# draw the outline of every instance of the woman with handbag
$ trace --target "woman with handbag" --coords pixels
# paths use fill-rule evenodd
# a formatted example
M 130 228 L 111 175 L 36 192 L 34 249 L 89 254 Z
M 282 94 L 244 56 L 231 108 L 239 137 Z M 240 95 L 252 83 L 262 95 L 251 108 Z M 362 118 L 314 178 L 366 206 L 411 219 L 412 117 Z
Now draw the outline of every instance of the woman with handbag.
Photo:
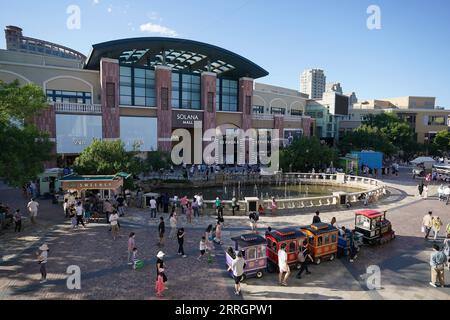
M 159 280 L 161 276 L 164 284 L 164 289 L 168 289 L 167 288 L 165 285 L 166 282 L 167 284 L 168 279 L 166 275 L 165 274 L 165 265 L 163 260 L 165 256 L 165 253 L 161 251 L 157 254 L 156 270 L 157 272 L 156 282 L 158 288 L 158 280 Z
M 306 239 L 302 244 L 299 249 L 298 259 L 301 264 L 301 268 L 299 272 L 296 277 L 298 278 L 296 279 L 300 279 L 302 278 L 302 274 L 305 270 L 307 275 L 311 274 L 311 273 L 308 268 L 308 263 L 313 261 L 313 259 L 310 254 L 310 252 L 308 248 L 308 243 Z
M 40 283 L 44 283 L 47 281 L 47 277 L 46 264 L 47 264 L 49 248 L 47 244 L 43 244 L 39 249 L 41 252 L 37 254 L 38 264 L 39 262 L 40 268 L 41 278 Z

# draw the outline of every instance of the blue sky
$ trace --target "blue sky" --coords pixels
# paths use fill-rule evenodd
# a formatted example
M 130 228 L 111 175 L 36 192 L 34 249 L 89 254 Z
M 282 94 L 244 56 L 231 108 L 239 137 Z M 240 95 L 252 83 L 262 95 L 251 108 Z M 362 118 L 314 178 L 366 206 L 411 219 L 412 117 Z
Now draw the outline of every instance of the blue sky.
M 270 72 L 270 76 L 257 81 L 297 89 L 299 89 L 299 74 L 304 68 L 317 67 L 325 69 L 328 80 L 341 82 L 345 92 L 355 91 L 360 99 L 366 99 L 409 95 L 436 96 L 438 105 L 450 108 L 450 0 L 297 0 L 185 0 L 181 1 L 167 0 L 69 0 L 26 1 L 16 0 L 3 5 L 0 14 L 0 26 L 17 25 L 23 28 L 26 36 L 40 38 L 62 44 L 88 54 L 92 44 L 120 38 L 147 36 L 173 36 L 201 41 L 220 46 L 245 56 Z M 81 30 L 70 30 L 65 26 L 68 16 L 66 12 L 68 5 L 78 5 L 81 10 Z M 381 10 L 381 30 L 369 30 L 366 25 L 368 5 L 377 4 Z M 4 37 L 0 38 L 0 48 L 5 48 Z

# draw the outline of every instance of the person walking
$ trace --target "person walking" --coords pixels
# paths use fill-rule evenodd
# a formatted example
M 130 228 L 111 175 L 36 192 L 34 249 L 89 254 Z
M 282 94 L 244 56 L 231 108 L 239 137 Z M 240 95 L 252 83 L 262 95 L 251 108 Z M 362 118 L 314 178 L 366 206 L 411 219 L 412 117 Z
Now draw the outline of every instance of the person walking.
M 110 216 L 110 222 L 113 239 L 114 241 L 119 235 L 119 224 L 118 226 L 119 219 L 119 215 L 115 210 Z
M 154 197 L 151 197 L 150 203 L 150 207 L 151 219 L 156 219 L 157 215 L 157 203 Z
M 69 209 L 69 218 L 71 219 L 71 223 L 72 229 L 78 228 L 77 227 L 77 220 L 76 209 L 75 204 L 70 204 Z
M 198 195 L 198 199 L 197 200 L 199 208 L 200 214 L 201 216 L 203 213 L 203 209 L 204 201 L 203 196 L 201 193 Z
M 313 220 L 312 224 L 314 224 L 321 223 L 320 212 L 318 211 L 316 211 L 314 218 L 313 216 Z
M 47 244 L 44 244 L 40 247 L 39 248 L 40 252 L 37 253 L 37 259 L 40 266 L 40 268 L 41 278 L 40 283 L 45 283 L 47 280 L 47 270 L 46 268 L 48 260 L 48 256 L 49 248 Z
M 194 197 L 191 207 L 192 207 L 194 217 L 200 217 L 199 210 L 199 205 L 196 197 Z
M 104 203 L 103 210 L 105 214 L 106 220 L 106 224 L 108 224 L 110 223 L 110 219 L 109 219 L 111 214 L 112 214 L 114 210 L 113 211 L 113 206 L 110 201 L 111 200 L 106 200 Z
M 217 221 L 223 225 L 224 227 L 224 211 L 223 211 L 224 209 L 222 205 L 221 204 L 218 208 L 217 213 Z
M 123 195 L 121 194 L 117 197 L 116 202 L 117 200 L 117 209 L 120 217 L 126 216 L 125 215 L 125 199 Z
M 164 244 L 165 225 L 164 219 L 163 217 L 160 217 L 160 222 L 158 227 L 159 241 L 158 245 L 161 246 L 165 245 Z
M 448 187 L 445 187 L 444 192 L 444 198 L 445 200 L 443 201 L 446 201 L 446 205 L 448 205 L 450 202 L 450 186 L 446 186 Z
M 272 215 L 275 215 L 277 210 L 277 203 L 275 198 L 272 198 L 271 207 L 271 211 Z
M 38 213 L 39 204 L 33 197 L 30 202 L 27 204 L 27 208 L 30 214 L 31 223 L 34 224 L 36 224 L 36 220 Z
M 216 212 L 218 215 L 218 211 L 222 204 L 222 203 L 219 197 L 217 197 L 215 201 Z
M 446 266 L 450 271 L 450 233 L 447 232 L 447 236 L 445 240 L 444 241 L 443 251 L 447 258 L 446 262 Z
M 428 195 L 429 187 L 426 185 L 424 185 L 423 192 L 423 196 L 424 200 L 427 200 L 428 199 Z
M 135 237 L 135 233 L 133 232 L 131 233 L 130 233 L 128 241 L 128 248 L 127 253 L 128 251 L 128 255 L 127 262 L 128 260 L 128 265 L 133 265 L 134 261 L 133 260 L 133 251 L 135 247 L 136 249 Z
M 311 274 L 311 273 L 308 268 L 308 266 L 309 262 L 313 262 L 313 258 L 311 257 L 310 252 L 308 246 L 308 241 L 304 240 L 299 249 L 298 259 L 301 264 L 301 266 L 300 270 L 297 275 L 296 278 L 301 279 L 302 277 L 303 272 L 307 271 L 306 272 L 307 275 Z
M 251 228 L 251 231 L 254 232 L 257 230 L 256 227 L 256 212 L 251 212 L 249 215 L 250 224 Z
M 437 216 L 432 219 L 432 227 L 434 234 L 434 240 L 438 240 L 437 239 L 438 236 L 442 226 L 443 226 L 443 224 L 439 216 Z
M 418 186 L 419 196 L 422 197 L 424 189 L 424 182 L 422 181 Z
M 173 213 L 170 215 L 169 222 L 171 228 L 169 236 L 170 239 L 175 239 L 177 230 L 177 219 L 174 213 Z
M 445 255 L 440 249 L 439 245 L 435 244 L 433 246 L 433 252 L 430 257 L 431 275 L 431 280 L 430 285 L 433 287 L 438 287 L 437 281 L 438 283 L 439 281 L 439 286 L 444 287 L 445 287 L 445 283 L 444 274 L 445 264 L 447 260 Z
M 203 236 L 200 242 L 199 246 L 200 254 L 198 258 L 196 259 L 199 260 L 205 255 L 207 249 L 206 238 Z
M 425 240 L 428 240 L 430 232 L 431 232 L 433 225 L 433 216 L 432 218 L 433 212 L 431 211 L 429 211 L 429 213 L 423 217 L 422 226 L 422 230 L 425 234 Z
M 236 258 L 232 261 L 231 265 L 228 269 L 228 272 L 232 271 L 234 280 L 235 280 L 235 295 L 237 296 L 241 295 L 241 288 L 240 284 L 242 280 L 244 274 L 245 264 L 245 259 L 244 261 L 243 256 L 242 251 L 238 252 Z
M 280 248 L 278 252 L 278 256 L 279 274 L 279 284 L 282 286 L 287 286 L 287 280 L 290 274 L 290 268 L 288 264 L 288 257 L 286 251 L 286 245 L 287 244 L 283 243 Z
M 69 218 L 69 200 L 67 197 L 64 201 L 63 207 L 65 218 Z
M 232 200 L 232 215 L 235 216 L 235 214 L 236 210 L 239 211 L 239 207 L 238 202 L 236 197 L 233 197 Z
M 15 225 L 15 232 L 21 232 L 22 224 L 22 215 L 21 217 L 20 209 L 17 209 L 14 214 L 13 218 Z
M 186 209 L 186 220 L 188 224 L 192 224 L 193 209 L 191 203 L 189 202 L 187 202 Z
M 213 229 L 214 229 L 213 225 L 209 225 L 205 231 L 205 235 L 207 251 L 208 251 L 210 255 L 213 248 L 212 242 L 214 238 Z
M 187 208 L 188 200 L 187 196 L 185 196 L 181 198 L 180 202 L 182 213 L 182 215 L 185 215 L 186 213 Z
M 178 255 L 182 256 L 183 258 L 187 258 L 187 256 L 185 254 L 184 248 L 185 230 L 184 228 L 180 228 L 177 233 L 177 238 L 179 247 L 178 250 Z
M 168 279 L 165 273 L 165 269 L 166 267 L 164 261 L 165 253 L 161 251 L 157 253 L 156 272 L 156 280 L 158 283 L 158 278 L 161 277 L 163 281 L 164 285 L 164 287 L 168 280 Z
M 76 208 L 76 225 L 78 228 L 79 224 L 82 224 L 83 228 L 87 228 L 86 227 L 84 223 L 83 217 L 84 213 L 84 209 L 81 202 L 78 202 Z
M 215 235 L 214 242 L 220 245 L 222 243 L 221 240 L 222 230 L 222 226 L 220 222 L 218 220 L 215 230 Z
M 350 263 L 353 263 L 356 258 L 357 258 L 357 254 L 358 250 L 355 239 L 356 235 L 356 230 L 352 230 L 349 236 L 350 244 Z

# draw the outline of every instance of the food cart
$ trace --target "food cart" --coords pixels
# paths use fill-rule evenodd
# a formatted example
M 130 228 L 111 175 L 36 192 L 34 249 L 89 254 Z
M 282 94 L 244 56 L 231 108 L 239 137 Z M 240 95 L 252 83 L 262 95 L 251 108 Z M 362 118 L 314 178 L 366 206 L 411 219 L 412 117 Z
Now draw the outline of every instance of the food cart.
M 338 229 L 330 224 L 322 223 L 318 223 L 308 226 L 304 226 L 299 229 L 306 234 L 309 238 L 309 248 L 312 256 L 316 264 L 320 264 L 324 258 L 333 261 L 337 254 L 338 244 Z
M 259 235 L 253 234 L 248 234 L 237 237 L 231 239 L 235 244 L 234 249 L 230 248 L 226 253 L 226 258 L 227 266 L 231 267 L 232 262 L 236 255 L 236 252 L 242 252 L 245 260 L 246 266 L 244 272 L 244 279 L 251 277 L 262 278 L 263 274 L 267 267 L 267 261 L 266 250 L 267 246 L 265 238 Z
M 55 168 L 50 169 L 46 169 L 44 173 L 43 173 L 38 176 L 39 184 L 39 191 L 41 196 L 54 195 L 58 193 L 61 187 L 60 179 L 62 179 L 64 175 L 63 173 L 63 169 Z

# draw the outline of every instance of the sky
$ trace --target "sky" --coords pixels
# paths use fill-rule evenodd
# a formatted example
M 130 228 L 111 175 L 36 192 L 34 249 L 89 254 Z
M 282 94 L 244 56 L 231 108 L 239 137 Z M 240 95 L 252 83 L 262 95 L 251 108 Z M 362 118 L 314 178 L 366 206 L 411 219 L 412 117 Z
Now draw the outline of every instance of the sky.
M 437 105 L 450 108 L 450 1 L 446 0 L 222 0 L 59 0 L 35 1 L 15 0 L 2 5 L 0 13 L 0 26 L 13 25 L 23 27 L 25 36 L 47 40 L 70 47 L 88 55 L 93 44 L 118 39 L 136 37 L 167 36 L 195 40 L 216 45 L 237 53 L 251 60 L 268 71 L 270 75 L 256 81 L 299 90 L 300 74 L 305 68 L 320 68 L 325 70 L 328 82 L 341 82 L 345 93 L 356 92 L 359 99 L 370 99 L 412 95 L 413 96 L 437 96 Z M 367 11 L 372 4 L 380 8 L 380 29 L 368 29 L 367 22 L 373 14 Z M 80 12 L 79 28 L 68 28 L 67 21 L 71 15 L 67 10 L 76 5 Z M 5 49 L 4 37 L 0 37 L 0 48 Z

